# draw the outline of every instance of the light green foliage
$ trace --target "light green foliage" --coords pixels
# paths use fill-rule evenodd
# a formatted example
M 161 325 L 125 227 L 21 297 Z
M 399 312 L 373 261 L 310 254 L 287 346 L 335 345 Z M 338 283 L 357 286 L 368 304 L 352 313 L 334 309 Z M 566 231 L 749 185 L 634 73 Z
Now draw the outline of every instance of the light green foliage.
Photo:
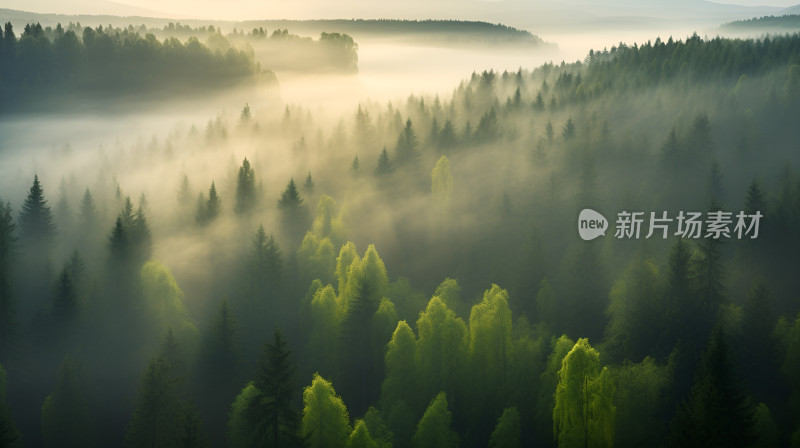
M 351 431 L 347 409 L 341 398 L 337 395 L 331 383 L 315 373 L 311 385 L 304 388 L 303 399 L 304 406 L 302 424 L 302 435 L 306 438 L 309 448 L 343 448 L 347 445 L 347 441 Z
M 143 296 L 147 314 L 157 326 L 157 334 L 164 334 L 169 327 L 173 328 L 177 333 L 180 340 L 187 346 L 190 351 L 197 347 L 197 342 L 199 338 L 199 331 L 189 319 L 183 303 L 184 295 L 168 268 L 156 260 L 151 260 L 142 267 L 140 276 Z
M 489 443 L 489 448 L 516 448 L 520 446 L 520 417 L 516 407 L 511 407 L 505 409 L 500 417 L 494 430 L 491 435 Z
M 347 441 L 347 448 L 377 448 L 377 444 L 370 435 L 368 428 L 364 420 L 356 420 L 354 428 Z
M 491 289 L 485 292 L 482 301 L 472 307 L 469 323 L 470 337 L 469 348 L 473 366 L 477 371 L 480 379 L 491 393 L 496 394 L 500 391 L 504 384 L 508 373 L 508 366 L 512 352 L 511 336 L 512 326 L 511 312 L 508 306 L 508 293 L 495 284 Z
M 334 199 L 327 195 L 323 194 L 320 198 L 317 205 L 317 213 L 312 225 L 312 232 L 319 237 L 325 238 L 329 238 L 336 248 L 345 243 L 346 239 L 346 230 L 342 221 L 341 214 L 338 210 L 338 207 Z
M 349 269 L 354 262 L 361 263 L 355 246 L 353 242 L 348 242 L 341 247 L 338 258 L 336 260 L 336 268 L 337 288 L 340 298 L 345 297 L 348 293 L 350 289 L 349 280 Z
M 414 446 L 420 448 L 453 448 L 458 446 L 458 435 L 451 429 L 451 422 L 452 418 L 451 413 L 448 409 L 448 405 L 445 393 L 441 392 L 432 400 L 418 424 L 413 439 Z
M 378 448 L 392 448 L 393 434 L 387 427 L 382 419 L 379 411 L 374 407 L 370 406 L 363 419 L 368 429 L 370 434 Z
M 409 399 L 416 404 L 417 400 L 412 398 L 417 396 L 419 384 L 419 354 L 417 350 L 417 341 L 412 330 L 405 320 L 399 322 L 389 342 L 385 358 L 385 377 L 382 387 L 382 407 L 389 410 L 396 401 Z
M 256 429 L 250 422 L 248 418 L 248 411 L 252 405 L 260 396 L 258 391 L 253 382 L 249 382 L 236 397 L 231 407 L 230 416 L 227 429 L 228 445 L 233 448 L 256 448 L 258 439 Z
M 639 363 L 626 362 L 621 366 L 613 368 L 611 372 L 616 388 L 614 403 L 617 409 L 616 418 L 616 444 L 622 446 L 650 446 L 657 445 L 663 441 L 666 429 L 665 424 L 659 410 L 670 383 L 668 368 L 656 364 L 653 358 L 647 357 Z
M 45 447 L 85 447 L 92 446 L 88 403 L 82 392 L 74 363 L 70 358 L 66 357 L 60 366 L 58 379 L 55 389 L 45 400 L 41 410 L 42 437 Z
M 320 238 L 313 232 L 307 232 L 298 250 L 298 261 L 301 270 L 307 277 L 321 280 L 326 283 L 330 283 L 334 279 L 335 259 L 335 250 L 334 245 L 328 237 Z
M 431 173 L 432 183 L 431 189 L 434 200 L 440 204 L 446 205 L 449 201 L 453 186 L 453 179 L 450 171 L 449 160 L 446 156 L 442 156 L 437 162 Z
M 444 390 L 454 385 L 459 377 L 467 357 L 468 343 L 467 327 L 463 320 L 455 315 L 439 297 L 433 296 L 429 302 L 426 308 L 417 321 L 417 327 L 419 335 L 418 347 L 422 379 L 426 393 L 435 393 L 435 390 Z
M 614 387 L 607 369 L 600 366 L 599 353 L 589 345 L 588 340 L 584 338 L 578 341 L 563 360 L 555 395 L 555 406 L 553 410 L 553 428 L 559 447 L 613 446 L 614 432 L 615 408 L 613 404 Z
M 460 297 L 461 289 L 456 280 L 451 278 L 446 278 L 435 290 L 434 295 L 442 299 L 448 307 L 454 311 L 457 315 L 462 316 L 465 312 L 465 306 Z
M 309 338 L 309 354 L 318 370 L 324 374 L 331 375 L 335 372 L 337 355 L 339 346 L 339 332 L 342 315 L 342 311 L 338 304 L 333 286 L 328 285 L 317 290 L 311 302 L 311 326 Z

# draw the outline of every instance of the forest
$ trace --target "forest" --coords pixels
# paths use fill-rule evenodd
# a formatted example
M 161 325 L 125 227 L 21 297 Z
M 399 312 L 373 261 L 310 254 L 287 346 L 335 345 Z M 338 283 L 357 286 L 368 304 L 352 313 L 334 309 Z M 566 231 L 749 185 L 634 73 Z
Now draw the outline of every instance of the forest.
M 731 30 L 756 29 L 772 30 L 774 31 L 781 30 L 786 32 L 798 29 L 800 26 L 800 15 L 794 14 L 787 14 L 778 16 L 766 16 L 749 19 L 730 22 L 723 24 L 722 28 Z
M 333 119 L 303 105 L 252 101 L 201 122 L 181 123 L 98 149 L 65 142 L 29 157 L 0 142 L 0 156 L 19 166 L 0 183 L 0 446 L 91 447 L 510 447 L 531 446 L 800 447 L 800 252 L 800 152 L 800 34 L 748 39 L 702 38 L 695 34 L 593 50 L 581 61 L 544 64 L 531 70 L 473 72 L 446 94 L 411 94 L 401 101 L 367 101 Z M 113 32 L 87 27 L 81 32 L 30 25 L 17 41 L 10 26 L 3 33 L 3 86 L 51 86 L 70 82 L 96 92 L 128 85 L 165 89 L 178 73 L 194 73 L 196 83 L 216 82 L 228 76 L 265 76 L 255 59 L 240 51 L 213 52 L 198 41 L 142 37 L 132 28 Z M 617 238 L 612 231 L 593 241 L 581 241 L 575 228 L 580 210 L 595 209 L 613 222 L 620 211 L 763 213 L 758 238 Z M 130 68 L 118 71 L 93 56 L 105 51 Z M 132 81 L 123 76 L 146 68 L 153 76 Z M 105 81 L 88 83 L 101 70 Z M 192 64 L 211 64 L 201 74 Z M 75 52 L 48 51 L 60 45 Z

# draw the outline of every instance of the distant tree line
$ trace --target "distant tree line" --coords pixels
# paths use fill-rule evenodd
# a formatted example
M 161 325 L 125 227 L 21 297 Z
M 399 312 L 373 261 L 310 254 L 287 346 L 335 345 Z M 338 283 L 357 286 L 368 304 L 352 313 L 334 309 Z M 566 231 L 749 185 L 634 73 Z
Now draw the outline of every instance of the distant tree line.
M 79 33 L 74 25 L 65 30 L 60 24 L 54 29 L 36 24 L 27 24 L 19 38 L 9 21 L 0 32 L 0 89 L 4 98 L 2 110 L 6 111 L 18 106 L 24 107 L 55 95 L 70 95 L 70 101 L 78 102 L 94 95 L 147 94 L 158 92 L 170 94 L 195 92 L 199 88 L 210 89 L 263 79 L 275 81 L 271 72 L 262 70 L 251 54 L 230 48 L 223 52 L 212 51 L 196 39 L 190 38 L 185 44 L 172 37 L 159 42 L 152 34 L 141 35 L 132 29 L 83 28 Z

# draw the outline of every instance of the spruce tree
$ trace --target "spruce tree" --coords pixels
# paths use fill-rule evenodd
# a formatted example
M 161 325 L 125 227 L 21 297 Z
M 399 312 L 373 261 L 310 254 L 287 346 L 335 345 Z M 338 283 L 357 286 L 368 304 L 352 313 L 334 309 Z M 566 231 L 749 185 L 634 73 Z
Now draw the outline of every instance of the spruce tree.
M 237 179 L 235 212 L 241 214 L 246 213 L 252 210 L 256 204 L 256 192 L 255 173 L 251 166 L 250 162 L 245 157 L 239 169 Z
M 19 219 L 21 236 L 24 244 L 39 248 L 41 244 L 46 244 L 54 236 L 55 230 L 55 226 L 51 210 L 44 196 L 44 191 L 40 183 L 37 175 L 35 175 L 34 180 L 27 197 L 23 204 Z

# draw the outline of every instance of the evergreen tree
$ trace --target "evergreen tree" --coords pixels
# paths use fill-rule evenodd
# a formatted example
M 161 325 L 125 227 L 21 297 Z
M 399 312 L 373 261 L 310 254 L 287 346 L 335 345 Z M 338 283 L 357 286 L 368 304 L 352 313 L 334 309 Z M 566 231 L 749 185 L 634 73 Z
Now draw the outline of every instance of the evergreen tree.
M 209 222 L 213 221 L 219 215 L 221 208 L 221 203 L 215 184 L 212 180 L 212 183 L 209 189 L 209 193 L 208 200 L 206 206 L 206 217 Z
M 410 119 L 408 119 L 404 128 L 399 135 L 395 150 L 397 164 L 401 166 L 403 165 L 415 163 L 418 157 L 417 147 L 418 147 L 417 137 Z
M 293 179 L 291 178 L 278 203 L 278 207 L 281 213 L 284 232 L 288 235 L 293 247 L 298 246 L 309 225 L 309 218 L 308 211 Z
M 375 175 L 378 176 L 384 175 L 392 172 L 393 168 L 389 159 L 387 151 L 385 145 L 379 157 L 378 163 L 375 170 Z
M 183 207 L 187 207 L 190 205 L 193 195 L 190 183 L 188 177 L 185 173 L 178 189 L 177 197 L 179 205 Z
M 261 436 L 259 446 L 272 447 L 284 447 L 303 446 L 299 437 L 300 418 L 294 406 L 294 402 L 296 393 L 294 379 L 296 367 L 291 359 L 291 352 L 279 330 L 275 330 L 273 342 L 265 344 L 262 357 L 254 383 L 259 393 L 259 397 L 251 402 L 250 414 L 253 420 L 253 425 Z
M 754 406 L 738 378 L 725 335 L 721 329 L 717 328 L 713 332 L 706 352 L 697 372 L 689 396 L 681 405 L 671 424 L 670 444 L 674 446 L 687 447 L 747 447 L 754 441 L 755 429 Z
M 80 448 L 92 446 L 91 433 L 92 435 L 88 403 L 82 392 L 75 365 L 71 358 L 65 357 L 61 364 L 57 382 L 54 390 L 45 400 L 41 410 L 42 437 L 46 447 L 55 447 Z
M 310 195 L 314 193 L 315 188 L 315 184 L 312 178 L 311 173 L 310 171 L 309 171 L 304 184 L 304 190 L 307 195 Z
M 10 447 L 20 440 L 21 436 L 15 424 L 6 400 L 7 387 L 6 378 L 6 372 L 2 365 L 0 365 L 0 446 L 5 447 Z
M 16 315 L 16 304 L 13 296 L 11 271 L 14 261 L 14 248 L 16 241 L 14 234 L 15 224 L 13 220 L 11 206 L 7 202 L 4 206 L 0 200 L 0 362 L 7 361 L 14 337 L 17 324 Z
M 59 275 L 56 286 L 56 293 L 53 302 L 53 313 L 57 320 L 63 324 L 67 324 L 74 320 L 78 311 L 78 302 L 77 295 L 70 272 L 66 264 Z
M 257 200 L 255 177 L 255 173 L 251 166 L 250 162 L 245 157 L 238 172 L 236 190 L 236 199 L 235 212 L 240 214 L 249 212 L 255 207 Z
M 179 439 L 182 404 L 177 393 L 178 381 L 175 377 L 172 366 L 160 354 L 151 359 L 143 375 L 136 402 L 136 406 L 125 437 L 125 448 L 131 448 L 136 447 L 173 446 L 177 444 Z
M 26 198 L 21 209 L 19 218 L 20 230 L 23 243 L 29 248 L 40 248 L 40 245 L 46 245 L 54 235 L 55 229 L 52 213 L 44 196 L 44 191 L 40 183 L 37 175 L 35 175 L 33 183 Z
M 360 163 L 358 157 L 358 155 L 356 155 L 353 160 L 351 164 L 350 170 L 352 175 L 356 178 L 360 173 Z

